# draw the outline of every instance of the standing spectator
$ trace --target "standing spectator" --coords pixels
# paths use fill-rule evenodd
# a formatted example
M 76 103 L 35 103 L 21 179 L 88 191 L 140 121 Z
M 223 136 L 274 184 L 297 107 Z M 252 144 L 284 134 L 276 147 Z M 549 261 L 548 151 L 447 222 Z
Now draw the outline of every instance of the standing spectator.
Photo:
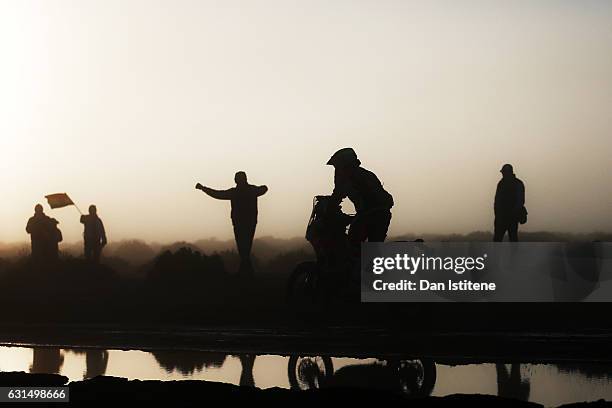
M 524 206 L 525 202 L 525 187 L 522 181 L 516 177 L 513 170 L 513 166 L 509 164 L 505 164 L 500 171 L 502 173 L 502 177 L 497 186 L 494 204 L 495 219 L 494 224 L 494 242 L 502 242 L 506 231 L 511 242 L 518 242 L 518 224 L 526 222 L 526 217 L 527 213 Z
M 26 227 L 26 232 L 31 236 L 31 256 L 32 260 L 40 264 L 48 263 L 58 259 L 59 251 L 58 243 L 62 241 L 62 235 L 57 226 L 58 222 L 57 220 L 46 215 L 41 204 L 35 205 L 35 213 L 28 221 Z
M 239 272 L 243 275 L 248 276 L 252 276 L 253 270 L 250 257 L 252 245 L 257 223 L 258 210 L 257 199 L 269 190 L 265 185 L 259 186 L 248 184 L 246 172 L 240 171 L 236 173 L 234 178 L 236 186 L 226 190 L 215 190 L 197 183 L 196 188 L 210 196 L 217 199 L 231 201 L 231 216 L 237 248 L 241 260 Z
M 95 264 L 99 263 L 103 247 L 107 244 L 107 239 L 104 226 L 102 221 L 97 214 L 97 209 L 95 205 L 90 205 L 89 210 L 89 214 L 81 216 L 80 221 L 84 226 L 84 255 L 87 260 Z

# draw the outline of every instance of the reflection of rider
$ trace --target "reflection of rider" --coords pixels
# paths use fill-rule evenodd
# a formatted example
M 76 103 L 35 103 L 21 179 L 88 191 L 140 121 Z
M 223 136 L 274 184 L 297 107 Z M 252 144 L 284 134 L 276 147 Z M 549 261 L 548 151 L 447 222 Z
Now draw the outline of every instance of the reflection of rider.
M 391 218 L 390 210 L 394 203 L 391 195 L 384 189 L 382 184 L 375 174 L 361 167 L 361 163 L 352 148 L 344 148 L 337 151 L 326 164 L 334 166 L 335 170 L 334 181 L 335 185 L 332 195 L 332 202 L 340 203 L 347 196 L 354 204 L 356 211 L 356 218 L 349 230 L 348 236 L 352 247 L 359 247 L 361 242 L 365 241 L 374 242 L 383 242 L 386 238 Z

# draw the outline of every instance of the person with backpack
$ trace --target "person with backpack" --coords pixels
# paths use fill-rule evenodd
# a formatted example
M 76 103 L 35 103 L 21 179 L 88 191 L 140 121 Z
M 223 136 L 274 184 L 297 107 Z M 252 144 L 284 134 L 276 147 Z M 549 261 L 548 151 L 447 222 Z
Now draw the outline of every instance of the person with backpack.
M 527 212 L 525 206 L 525 187 L 523 182 L 517 178 L 511 164 L 504 164 L 501 169 L 502 177 L 497 186 L 494 202 L 494 212 L 495 216 L 494 225 L 494 242 L 502 242 L 507 231 L 510 242 L 518 242 L 518 225 L 526 223 L 527 217 Z
M 46 215 L 41 204 L 35 205 L 35 212 L 33 216 L 29 218 L 26 227 L 26 232 L 31 236 L 31 259 L 38 264 L 43 265 L 57 261 L 59 257 L 59 244 L 62 240 L 62 234 L 57 226 L 59 222 L 57 220 Z

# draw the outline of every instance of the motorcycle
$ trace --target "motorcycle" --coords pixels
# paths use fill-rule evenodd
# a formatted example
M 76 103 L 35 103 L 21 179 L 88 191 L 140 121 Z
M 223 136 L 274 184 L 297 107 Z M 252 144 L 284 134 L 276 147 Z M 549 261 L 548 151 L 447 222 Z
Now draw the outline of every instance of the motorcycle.
M 436 365 L 434 361 L 426 358 L 408 359 L 378 359 L 345 365 L 336 371 L 331 357 L 325 356 L 291 356 L 288 365 L 288 377 L 291 388 L 297 390 L 307 390 L 334 387 L 363 387 L 397 391 L 405 395 L 413 397 L 430 395 L 436 382 Z
M 318 195 L 313 200 L 313 204 L 306 231 L 306 239 L 313 247 L 316 257 L 316 261 L 305 261 L 296 266 L 289 279 L 287 293 L 289 302 L 298 305 L 307 305 L 325 300 L 346 298 L 348 289 L 354 295 L 355 290 L 354 279 L 356 268 L 358 273 L 359 260 L 351 256 L 348 240 L 347 233 L 349 227 L 356 217 L 342 212 L 340 205 L 332 201 L 330 196 Z

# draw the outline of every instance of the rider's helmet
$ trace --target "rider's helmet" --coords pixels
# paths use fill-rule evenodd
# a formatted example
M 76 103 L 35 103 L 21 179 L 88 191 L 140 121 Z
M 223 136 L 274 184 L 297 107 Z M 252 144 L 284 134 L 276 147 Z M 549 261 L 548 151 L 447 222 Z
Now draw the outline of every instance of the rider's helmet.
M 344 148 L 335 152 L 326 164 L 328 165 L 344 167 L 347 166 L 359 166 L 361 163 L 358 158 L 355 152 L 352 148 Z

